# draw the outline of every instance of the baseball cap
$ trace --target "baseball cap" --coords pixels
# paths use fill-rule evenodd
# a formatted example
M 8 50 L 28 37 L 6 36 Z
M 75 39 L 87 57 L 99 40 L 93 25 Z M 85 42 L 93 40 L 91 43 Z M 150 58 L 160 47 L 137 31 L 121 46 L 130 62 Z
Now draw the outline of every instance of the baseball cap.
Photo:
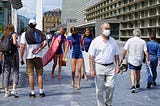
M 30 19 L 28 24 L 31 24 L 36 25 L 36 21 L 34 19 Z

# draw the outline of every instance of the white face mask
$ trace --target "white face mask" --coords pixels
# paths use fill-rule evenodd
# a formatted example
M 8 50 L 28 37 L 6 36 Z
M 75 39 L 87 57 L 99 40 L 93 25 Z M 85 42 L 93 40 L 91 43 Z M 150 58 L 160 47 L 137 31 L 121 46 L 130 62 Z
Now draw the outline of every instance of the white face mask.
M 104 30 L 102 34 L 106 36 L 109 36 L 110 34 L 110 30 Z

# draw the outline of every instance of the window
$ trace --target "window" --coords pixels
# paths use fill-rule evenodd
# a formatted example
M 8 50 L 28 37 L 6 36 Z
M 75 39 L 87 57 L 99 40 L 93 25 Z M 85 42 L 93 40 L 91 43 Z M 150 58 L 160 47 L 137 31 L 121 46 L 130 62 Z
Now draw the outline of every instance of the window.
M 119 12 L 121 15 L 123 13 L 123 9 L 120 9 Z
M 129 19 L 133 19 L 134 18 L 134 14 L 130 14 L 129 17 Z
M 135 27 L 140 27 L 140 21 L 136 21 L 135 23 Z
M 148 36 L 148 29 L 144 29 L 143 31 L 143 35 L 141 36 Z
M 146 20 L 144 20 L 144 27 L 147 27 L 148 25 L 148 21 Z
M 129 32 L 129 36 L 133 36 L 133 31 L 131 29 Z
M 127 23 L 125 23 L 121 26 L 123 26 L 123 28 L 127 28 Z
M 148 11 L 146 10 L 141 12 L 141 17 L 148 17 Z
M 124 4 L 127 4 L 128 2 L 128 0 L 124 0 Z
M 129 2 L 133 2 L 135 0 L 129 0 Z
M 122 5 L 122 1 L 120 1 L 119 4 L 120 7 Z
M 156 26 L 156 19 L 154 18 L 152 19 L 150 19 L 149 22 L 149 26 Z
M 134 5 L 130 5 L 129 7 L 129 11 L 133 11 L 134 9 Z
M 141 23 L 141 27 L 144 27 L 144 20 L 142 20 Z
M 136 3 L 138 4 L 135 4 L 135 9 L 140 9 L 140 3 Z
M 142 4 L 142 8 L 149 6 L 148 5 L 148 1 L 142 1 L 141 4 Z
M 134 25 L 133 22 L 130 22 L 129 24 L 129 28 L 133 28 Z
M 124 7 L 123 10 L 124 8 L 124 13 L 127 12 L 128 12 L 128 7 Z
M 151 0 L 149 1 L 151 6 L 152 5 L 153 5 L 157 3 L 157 0 Z
M 122 34 L 124 36 L 128 36 L 128 31 L 123 31 Z
M 135 18 L 140 18 L 140 12 L 136 12 L 135 14 Z
M 123 20 L 128 20 L 128 15 L 124 15 L 123 18 Z
M 149 11 L 150 16 L 152 16 L 156 15 L 157 11 L 156 12 L 156 8 L 154 8 Z

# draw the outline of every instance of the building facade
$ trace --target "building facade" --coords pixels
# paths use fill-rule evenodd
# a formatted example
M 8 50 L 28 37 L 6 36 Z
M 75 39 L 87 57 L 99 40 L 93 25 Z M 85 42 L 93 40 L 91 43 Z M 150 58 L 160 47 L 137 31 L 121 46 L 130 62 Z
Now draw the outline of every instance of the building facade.
M 9 23 L 11 23 L 11 5 L 9 1 L 2 1 L 4 0 L 0 1 L 0 35 L 1 37 L 4 30 L 5 25 Z
M 60 24 L 61 24 L 61 10 L 59 9 L 55 9 L 52 11 L 48 11 L 43 14 L 43 30 L 44 32 L 48 32 L 55 27 Z
M 140 28 L 142 32 L 142 38 L 148 38 L 149 33 L 150 34 L 154 34 L 158 37 L 156 38 L 160 38 L 160 0 L 101 0 L 101 1 L 91 6 L 86 9 L 86 19 L 87 21 L 91 21 L 101 19 L 115 19 L 120 21 L 119 28 L 119 39 L 124 40 L 128 39 L 129 38 L 133 35 L 132 33 L 134 28 Z
M 86 6 L 89 2 L 94 1 L 101 1 L 99 0 L 63 0 L 62 3 L 62 16 L 61 20 L 62 24 L 64 23 L 71 22 L 69 23 L 76 22 L 80 22 L 85 21 L 85 12 Z
M 20 34 L 24 32 L 24 29 L 28 27 L 28 24 L 29 18 L 27 18 L 21 15 L 18 15 L 17 18 L 17 33 Z

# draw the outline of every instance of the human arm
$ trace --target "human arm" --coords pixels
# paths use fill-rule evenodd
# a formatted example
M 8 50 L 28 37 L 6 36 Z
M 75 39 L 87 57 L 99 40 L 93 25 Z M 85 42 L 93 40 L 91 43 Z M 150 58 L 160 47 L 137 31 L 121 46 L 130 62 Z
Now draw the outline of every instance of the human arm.
M 144 42 L 144 52 L 147 65 L 150 66 L 150 60 L 148 51 L 147 46 L 146 42 L 145 44 Z
M 81 45 L 84 51 L 86 51 L 84 45 L 84 38 L 81 38 Z
M 90 71 L 90 75 L 91 77 L 95 77 L 94 62 L 94 57 L 91 55 L 89 55 L 89 59 Z
M 17 34 L 15 33 L 12 34 L 13 43 L 17 48 L 21 47 L 18 45 L 17 38 Z
M 158 50 L 157 54 L 158 58 L 158 64 L 160 67 L 160 45 L 158 45 Z
M 47 44 L 47 40 L 44 40 L 38 48 L 33 50 L 32 53 L 34 54 L 38 54 Z
M 63 60 L 65 60 L 67 52 L 68 52 L 69 46 L 69 41 L 66 41 L 65 47 L 64 51 Z
M 26 46 L 26 44 L 20 44 L 20 62 L 22 66 L 24 63 L 23 59 Z
M 146 61 L 148 66 L 150 66 L 150 60 L 148 51 L 147 50 L 145 51 L 144 52 L 146 56 Z
M 122 58 L 120 62 L 121 64 L 125 58 L 126 54 L 127 54 L 127 50 L 123 49 L 122 54 Z
M 119 55 L 115 55 L 115 59 L 116 67 L 115 72 L 116 70 L 116 74 L 120 72 L 119 65 Z

